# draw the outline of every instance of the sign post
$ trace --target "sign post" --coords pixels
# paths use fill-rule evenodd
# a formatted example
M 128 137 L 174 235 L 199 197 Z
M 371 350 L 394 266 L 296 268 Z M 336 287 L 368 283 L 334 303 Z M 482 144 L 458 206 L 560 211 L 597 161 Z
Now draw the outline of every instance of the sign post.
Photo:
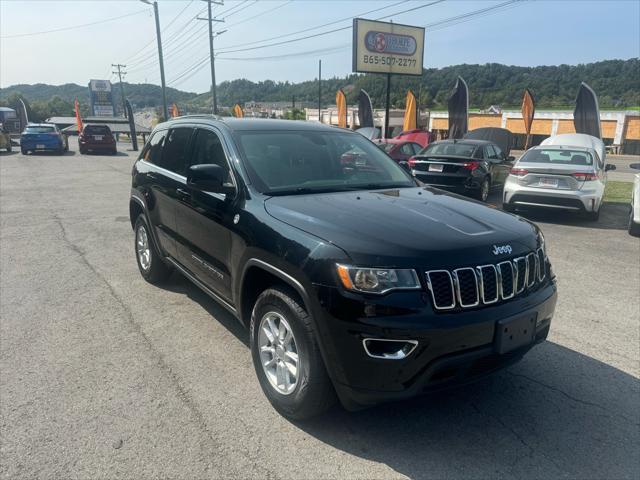
M 408 75 L 421 76 L 423 72 L 424 42 L 425 28 L 393 23 L 354 18 L 353 23 L 353 38 L 352 71 L 362 73 L 383 73 L 387 75 L 384 137 L 388 135 L 390 100 L 390 89 L 391 75 Z

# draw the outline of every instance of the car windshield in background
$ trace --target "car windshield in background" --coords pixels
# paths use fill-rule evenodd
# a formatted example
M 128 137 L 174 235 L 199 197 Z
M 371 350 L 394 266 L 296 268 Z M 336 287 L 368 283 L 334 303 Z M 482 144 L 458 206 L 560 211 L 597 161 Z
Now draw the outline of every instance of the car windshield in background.
M 526 152 L 517 163 L 565 164 L 568 165 L 581 165 L 586 166 L 594 164 L 591 154 L 589 152 L 582 150 L 558 149 L 533 149 Z
M 54 127 L 42 126 L 27 126 L 25 130 L 26 133 L 34 133 L 38 134 L 43 133 L 52 133 L 56 132 Z
M 251 132 L 238 132 L 240 146 L 243 151 L 247 169 L 252 182 L 261 192 L 273 195 L 279 195 L 384 188 L 413 187 L 415 183 L 409 175 L 375 145 L 360 135 L 344 133 L 298 131 Z
M 472 144 L 456 143 L 443 143 L 437 144 L 438 143 L 427 146 L 418 155 L 434 155 L 445 156 L 468 157 L 472 156 L 476 146 Z

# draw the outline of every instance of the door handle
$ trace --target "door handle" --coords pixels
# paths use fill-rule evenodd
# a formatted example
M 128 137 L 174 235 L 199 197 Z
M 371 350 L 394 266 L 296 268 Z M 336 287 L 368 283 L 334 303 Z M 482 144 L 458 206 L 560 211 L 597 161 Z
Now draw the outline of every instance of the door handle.
M 181 197 L 191 197 L 191 193 L 190 192 L 186 190 L 181 188 L 177 188 L 176 191 L 177 194 Z

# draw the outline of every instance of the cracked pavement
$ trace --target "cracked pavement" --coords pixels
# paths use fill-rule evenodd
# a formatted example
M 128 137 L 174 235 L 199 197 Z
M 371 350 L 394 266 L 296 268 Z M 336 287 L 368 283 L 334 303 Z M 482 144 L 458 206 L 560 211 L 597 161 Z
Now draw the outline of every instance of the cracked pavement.
M 597 225 L 560 214 L 530 216 L 543 228 L 559 285 L 559 299 L 548 342 L 534 348 L 521 363 L 470 386 L 350 414 L 338 407 L 314 421 L 294 424 L 277 415 L 263 395 L 253 372 L 246 332 L 222 308 L 177 274 L 164 289 L 144 283 L 136 268 L 128 209 L 132 152 L 114 157 L 36 155 L 25 157 L 17 153 L 0 155 L 0 477 L 5 478 L 383 478 L 639 478 L 640 465 L 640 240 L 626 235 L 624 206 L 606 206 Z

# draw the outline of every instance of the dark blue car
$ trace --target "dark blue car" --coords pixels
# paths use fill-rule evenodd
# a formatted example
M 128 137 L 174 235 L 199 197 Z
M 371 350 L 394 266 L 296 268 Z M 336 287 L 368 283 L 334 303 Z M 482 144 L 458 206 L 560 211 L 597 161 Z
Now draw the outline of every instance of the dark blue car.
M 22 154 L 26 155 L 30 152 L 43 151 L 52 151 L 61 154 L 68 151 L 68 142 L 66 136 L 60 132 L 56 125 L 48 124 L 29 124 L 22 133 L 20 141 L 21 149 Z

